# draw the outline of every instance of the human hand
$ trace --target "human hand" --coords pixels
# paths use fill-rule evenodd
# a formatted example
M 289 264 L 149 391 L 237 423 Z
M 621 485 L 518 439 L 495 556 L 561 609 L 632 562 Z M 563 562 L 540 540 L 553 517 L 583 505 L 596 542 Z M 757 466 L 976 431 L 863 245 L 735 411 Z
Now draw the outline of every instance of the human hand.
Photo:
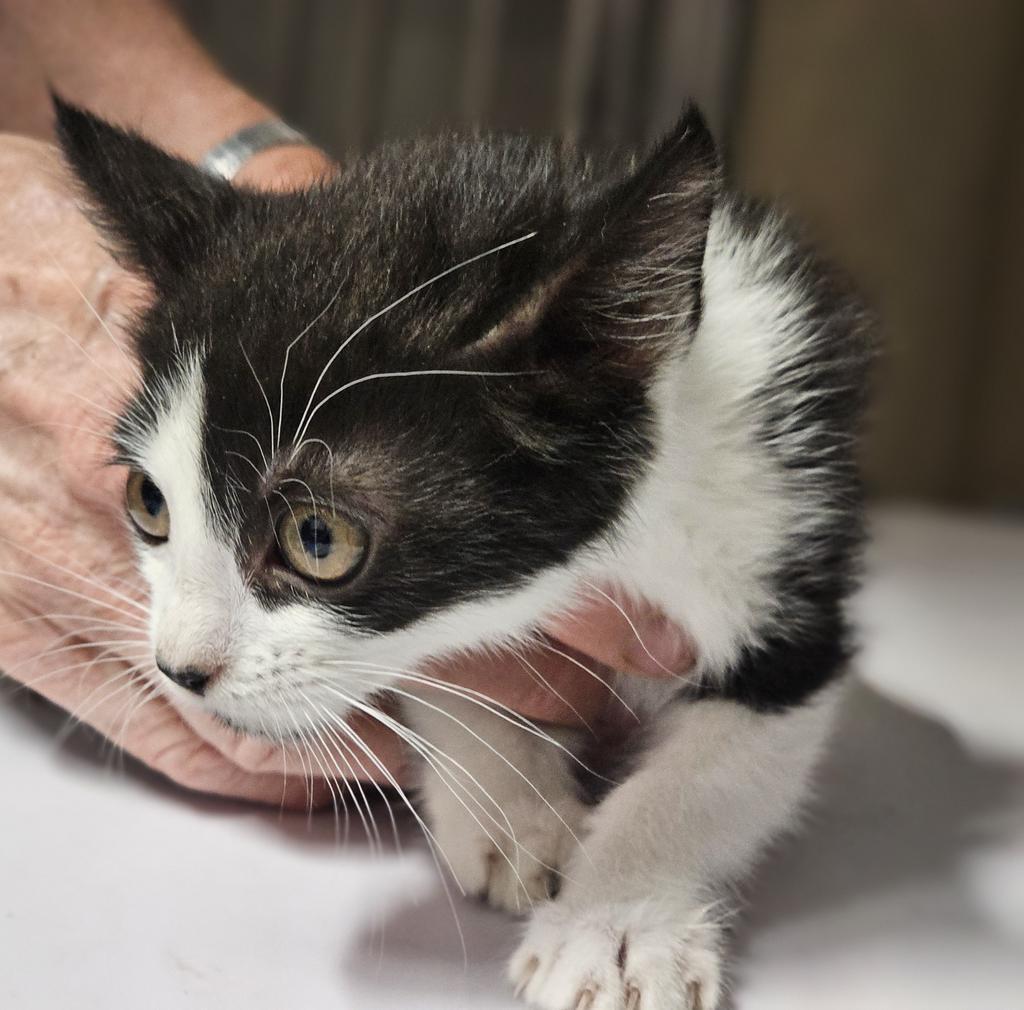
M 123 472 L 103 466 L 109 423 L 137 380 L 119 321 L 147 295 L 139 284 L 109 260 L 72 200 L 72 190 L 55 153 L 44 145 L 10 137 L 0 139 L 0 228 L 6 239 L 0 251 L 0 669 L 57 703 L 144 762 L 180 784 L 205 792 L 296 806 L 327 799 L 327 784 L 296 774 L 309 760 L 261 741 L 239 737 L 174 706 L 144 674 L 151 667 L 144 588 L 137 577 L 122 516 Z M 464 659 L 441 668 L 436 674 L 482 692 L 534 719 L 570 723 L 599 721 L 609 704 L 607 688 L 580 668 L 603 665 L 663 676 L 661 664 L 680 673 L 692 662 L 684 639 L 653 614 L 608 599 L 597 593 L 580 611 L 551 625 L 554 640 L 526 657 Z M 263 167 L 250 162 L 247 183 L 258 184 L 260 175 L 298 185 L 328 167 L 327 159 L 300 148 L 303 163 L 283 168 L 289 148 L 263 154 Z M 386 767 L 401 778 L 404 752 L 387 730 L 364 721 L 358 730 Z M 637 644 L 638 633 L 655 658 Z

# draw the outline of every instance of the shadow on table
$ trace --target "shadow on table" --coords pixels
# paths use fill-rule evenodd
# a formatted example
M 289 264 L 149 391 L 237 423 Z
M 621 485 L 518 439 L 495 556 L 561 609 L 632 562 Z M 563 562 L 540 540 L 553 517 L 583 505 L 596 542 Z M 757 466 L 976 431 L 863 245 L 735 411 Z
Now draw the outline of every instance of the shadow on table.
M 798 837 L 781 845 L 765 863 L 747 893 L 750 911 L 746 918 L 750 930 L 815 914 L 820 910 L 863 901 L 874 892 L 909 888 L 926 879 L 947 878 L 955 873 L 966 851 L 989 842 L 1001 830 L 998 821 L 1019 797 L 1020 770 L 974 758 L 950 730 L 897 704 L 858 682 L 854 684 L 843 708 L 834 741 L 818 777 L 818 799 Z

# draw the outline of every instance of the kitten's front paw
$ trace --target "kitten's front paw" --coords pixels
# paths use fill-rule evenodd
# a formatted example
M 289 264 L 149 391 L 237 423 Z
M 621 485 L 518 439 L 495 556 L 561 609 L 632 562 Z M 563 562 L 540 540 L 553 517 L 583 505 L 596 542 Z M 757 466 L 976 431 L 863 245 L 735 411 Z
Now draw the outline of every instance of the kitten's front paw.
M 563 867 L 581 835 L 585 806 L 573 797 L 565 797 L 552 803 L 554 811 L 538 797 L 522 798 L 504 805 L 503 815 L 495 814 L 493 822 L 477 810 L 478 824 L 464 812 L 438 820 L 435 830 L 438 843 L 460 886 L 467 894 L 479 897 L 496 908 L 518 914 L 528 912 L 535 902 L 547 900 L 557 892 Z
M 701 912 L 652 900 L 643 902 L 608 904 L 574 912 L 555 903 L 536 911 L 525 938 L 510 964 L 509 974 L 518 994 L 541 1010 L 716 1010 L 721 994 L 721 929 Z

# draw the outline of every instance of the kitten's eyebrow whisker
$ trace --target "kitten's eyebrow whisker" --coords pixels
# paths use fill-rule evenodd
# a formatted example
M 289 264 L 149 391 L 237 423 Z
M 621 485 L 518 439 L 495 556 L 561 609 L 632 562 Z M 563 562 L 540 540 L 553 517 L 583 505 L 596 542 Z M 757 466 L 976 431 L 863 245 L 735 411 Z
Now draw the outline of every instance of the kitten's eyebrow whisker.
M 289 465 L 292 464 L 297 456 L 305 446 L 317 444 L 321 445 L 326 451 L 329 457 L 329 467 L 328 471 L 331 488 L 331 498 L 332 510 L 336 511 L 334 495 L 335 456 L 334 449 L 323 439 L 316 437 L 307 437 L 294 447 L 289 457 Z
M 245 455 L 231 450 L 226 450 L 225 454 L 231 456 L 236 457 L 244 461 L 253 469 L 257 476 L 258 484 L 262 484 L 265 478 L 264 474 L 260 472 L 259 468 Z M 263 497 L 263 502 L 267 510 L 271 528 L 274 524 L 274 517 L 268 498 Z M 243 486 L 242 490 L 245 490 Z
M 289 499 L 283 492 L 275 488 L 273 491 L 274 494 L 282 498 L 291 516 L 294 527 L 296 532 L 296 536 L 301 540 L 301 532 L 296 515 Z M 319 572 L 319 559 L 316 559 L 316 564 L 317 572 Z M 315 502 L 314 504 L 314 517 L 315 515 Z
M 328 301 L 326 305 L 300 333 L 287 345 L 279 385 L 279 404 L 277 434 L 277 440 L 274 446 L 275 454 L 280 448 L 280 440 L 283 421 L 283 410 L 285 381 L 289 363 L 290 354 L 292 349 L 332 307 L 340 296 L 343 285 L 339 285 L 333 296 Z
M 279 481 L 280 485 L 291 483 L 295 483 L 305 488 L 308 494 L 313 513 L 314 521 L 316 521 L 318 516 L 317 509 L 317 497 L 313 494 L 312 490 L 307 482 L 299 478 L 292 477 Z M 288 505 L 289 511 L 292 511 L 291 506 L 286 496 L 284 496 L 280 490 L 275 489 L 275 493 L 281 495 L 285 500 Z M 315 565 L 318 575 L 320 568 L 320 558 L 315 556 Z M 293 522 L 295 521 L 294 511 L 292 512 Z M 298 526 L 296 526 L 297 533 L 299 533 Z
M 273 453 L 273 447 L 275 444 L 275 421 L 268 397 L 261 380 L 259 378 L 248 354 L 239 337 L 238 342 L 239 348 L 248 366 L 259 389 L 267 410 L 270 429 L 270 436 L 271 456 Z M 265 452 L 263 453 L 264 459 L 268 458 Z
M 263 461 L 266 474 L 271 470 L 270 463 L 259 439 L 252 433 L 246 430 L 216 426 L 220 430 L 226 433 L 231 433 L 245 436 L 253 441 L 259 450 Z
M 466 259 L 444 270 L 413 288 L 368 318 L 361 324 L 341 343 L 328 360 L 315 383 L 292 440 L 297 443 L 308 428 L 310 411 L 317 393 L 328 371 L 347 346 L 363 331 L 376 320 L 383 316 L 408 299 L 443 278 L 480 260 L 535 237 L 539 232 L 532 231 Z
M 292 483 L 302 486 L 307 492 L 309 496 L 311 504 L 315 505 L 317 499 L 308 483 L 300 478 L 292 477 L 282 479 L 279 483 L 281 485 Z
M 335 397 L 352 388 L 367 382 L 382 379 L 405 377 L 436 376 L 506 377 L 527 375 L 537 373 L 528 371 L 489 371 L 454 369 L 425 369 L 374 373 L 359 377 L 344 384 L 322 398 L 309 413 L 302 431 L 303 436 L 318 411 Z M 304 440 L 299 440 L 292 454 L 292 459 L 299 449 L 305 444 Z
M 317 444 L 321 445 L 326 451 L 329 457 L 329 462 L 328 473 L 330 485 L 331 507 L 335 513 L 337 509 L 335 498 L 334 483 L 335 471 L 336 467 L 334 450 L 327 442 L 320 438 L 314 437 L 309 438 L 304 438 L 300 444 L 294 448 L 292 453 L 289 458 L 289 464 L 293 463 L 296 456 L 305 446 Z
M 232 450 L 225 450 L 225 455 L 231 456 L 245 461 L 254 471 L 261 484 L 264 481 L 266 476 L 265 472 L 260 471 L 258 467 L 253 463 L 251 459 L 243 454 Z

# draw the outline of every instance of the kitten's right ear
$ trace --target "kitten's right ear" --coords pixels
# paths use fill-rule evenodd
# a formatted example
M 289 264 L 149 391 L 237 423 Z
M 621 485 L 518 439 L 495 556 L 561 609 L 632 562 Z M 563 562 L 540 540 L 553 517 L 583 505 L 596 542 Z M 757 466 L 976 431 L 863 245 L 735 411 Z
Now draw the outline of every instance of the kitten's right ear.
M 128 265 L 140 267 L 159 289 L 168 287 L 191 266 L 202 259 L 214 236 L 234 215 L 243 197 L 226 182 L 208 175 L 195 166 L 161 150 L 136 133 L 112 125 L 53 94 L 58 139 L 66 159 L 85 189 L 99 226 L 112 241 L 115 253 Z

